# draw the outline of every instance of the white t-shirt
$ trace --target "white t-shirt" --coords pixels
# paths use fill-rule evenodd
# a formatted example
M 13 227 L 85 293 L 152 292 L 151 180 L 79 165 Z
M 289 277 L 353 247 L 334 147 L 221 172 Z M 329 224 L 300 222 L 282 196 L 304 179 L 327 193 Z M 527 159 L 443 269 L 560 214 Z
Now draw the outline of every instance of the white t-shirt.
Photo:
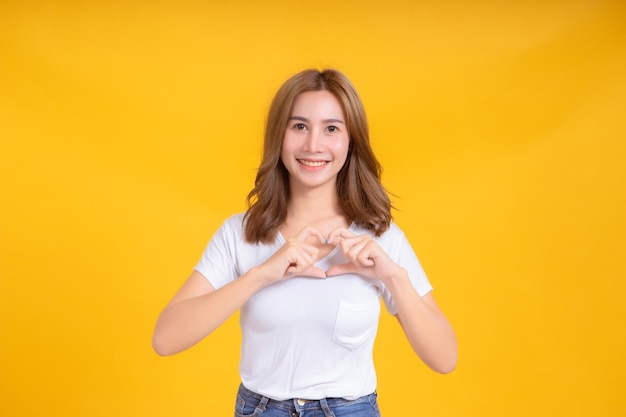
M 250 390 L 276 400 L 296 398 L 314 399 L 341 397 L 351 400 L 372 393 L 377 388 L 372 353 L 380 312 L 380 296 L 390 314 L 396 314 L 395 305 L 387 289 L 378 281 L 372 281 L 353 273 L 324 279 L 297 277 L 275 283 L 255 293 L 241 309 L 240 322 L 242 333 L 241 359 L 239 369 L 243 385 Z M 242 275 L 252 267 L 259 265 L 273 255 L 285 242 L 280 233 L 273 244 L 249 244 L 243 238 L 243 213 L 228 218 L 212 238 L 195 268 L 217 289 Z M 391 258 L 408 272 L 411 282 L 421 296 L 433 290 L 417 258 L 402 231 L 393 222 L 388 230 L 376 240 Z M 337 246 L 330 254 L 315 264 L 324 271 L 333 265 L 347 262 Z M 373 234 L 353 224 L 349 229 L 356 234 Z

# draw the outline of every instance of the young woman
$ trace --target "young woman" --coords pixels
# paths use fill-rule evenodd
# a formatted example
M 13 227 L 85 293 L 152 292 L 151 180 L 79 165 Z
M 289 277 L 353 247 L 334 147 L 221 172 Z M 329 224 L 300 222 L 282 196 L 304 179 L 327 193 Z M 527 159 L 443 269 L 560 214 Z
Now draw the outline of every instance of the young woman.
M 380 416 L 376 399 L 376 378 L 372 356 L 382 297 L 387 310 L 396 316 L 416 354 L 432 369 L 443 374 L 454 370 L 458 354 L 454 332 L 434 300 L 430 283 L 404 234 L 391 220 L 391 203 L 380 181 L 380 166 L 370 147 L 367 122 L 361 100 L 347 78 L 336 70 L 306 70 L 288 79 L 272 101 L 266 128 L 263 157 L 253 189 L 248 196 L 249 210 L 226 220 L 210 241 L 194 271 L 160 315 L 152 338 L 155 351 L 162 355 L 176 354 L 201 341 L 240 308 L 242 336 L 240 371 L 242 383 L 237 394 L 235 416 L 291 417 L 296 416 Z

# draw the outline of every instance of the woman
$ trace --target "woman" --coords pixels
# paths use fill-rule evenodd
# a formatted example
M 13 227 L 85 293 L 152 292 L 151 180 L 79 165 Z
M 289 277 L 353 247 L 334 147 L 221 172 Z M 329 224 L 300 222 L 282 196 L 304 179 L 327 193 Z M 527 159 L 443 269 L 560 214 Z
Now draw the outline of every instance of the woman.
M 454 370 L 458 354 L 454 332 L 435 302 L 430 285 L 406 237 L 391 220 L 391 203 L 380 181 L 380 167 L 370 147 L 367 122 L 361 101 L 348 79 L 336 70 L 306 70 L 288 79 L 272 101 L 266 128 L 263 157 L 252 192 L 248 196 L 249 210 L 226 220 L 210 241 L 194 271 L 159 317 L 153 337 L 154 351 L 165 356 L 185 350 L 207 336 L 240 308 L 242 343 L 240 370 L 242 382 L 237 397 L 235 416 L 261 415 L 269 417 L 320 415 L 331 416 L 379 416 L 372 352 L 382 296 L 387 310 L 397 317 L 415 353 L 432 369 L 443 374 Z

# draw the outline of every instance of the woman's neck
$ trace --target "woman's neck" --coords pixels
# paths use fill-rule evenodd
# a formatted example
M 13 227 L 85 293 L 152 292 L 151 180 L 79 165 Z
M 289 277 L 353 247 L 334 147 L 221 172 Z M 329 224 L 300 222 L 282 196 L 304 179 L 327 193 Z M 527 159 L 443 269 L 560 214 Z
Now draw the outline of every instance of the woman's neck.
M 299 219 L 313 221 L 321 218 L 342 215 L 342 212 L 337 202 L 338 201 L 321 200 L 313 198 L 310 199 L 304 198 L 298 199 L 290 199 L 287 212 L 287 219 Z
M 338 227 L 348 227 L 350 222 L 345 216 L 339 204 L 338 198 L 334 188 L 331 193 L 316 189 L 311 190 L 295 192 L 290 197 L 283 231 L 290 235 L 296 234 L 305 227 L 310 226 L 320 229 L 323 233 L 327 233 Z

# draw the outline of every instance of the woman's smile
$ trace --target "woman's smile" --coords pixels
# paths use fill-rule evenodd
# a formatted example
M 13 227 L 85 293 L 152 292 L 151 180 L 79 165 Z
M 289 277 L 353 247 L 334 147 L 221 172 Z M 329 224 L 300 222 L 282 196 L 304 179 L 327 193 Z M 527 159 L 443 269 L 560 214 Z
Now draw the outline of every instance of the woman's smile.
M 328 163 L 328 161 L 322 160 L 314 160 L 302 159 L 298 159 L 299 163 L 308 167 L 318 168 L 324 166 Z

